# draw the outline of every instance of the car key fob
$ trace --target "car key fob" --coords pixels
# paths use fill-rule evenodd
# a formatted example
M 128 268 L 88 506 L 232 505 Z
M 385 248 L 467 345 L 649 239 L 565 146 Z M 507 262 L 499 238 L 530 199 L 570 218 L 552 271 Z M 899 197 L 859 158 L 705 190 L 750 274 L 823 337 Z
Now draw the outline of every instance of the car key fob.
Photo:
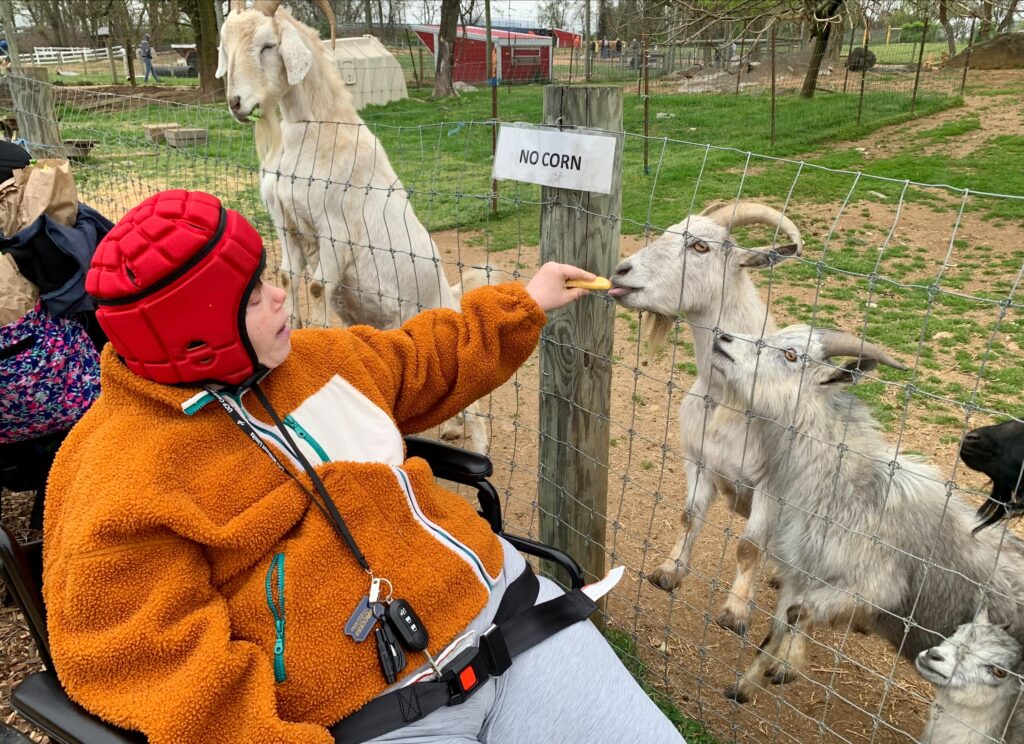
M 403 646 L 410 651 L 423 651 L 427 649 L 429 642 L 429 638 L 427 630 L 407 600 L 395 599 L 388 604 L 385 614 L 385 618 L 394 631 L 395 635 Z

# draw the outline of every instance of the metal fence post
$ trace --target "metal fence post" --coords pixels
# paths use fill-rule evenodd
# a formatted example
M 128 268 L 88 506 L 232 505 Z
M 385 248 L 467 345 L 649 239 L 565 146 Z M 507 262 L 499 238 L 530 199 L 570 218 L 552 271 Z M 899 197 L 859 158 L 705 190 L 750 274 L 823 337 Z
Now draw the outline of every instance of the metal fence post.
M 603 294 L 595 294 L 551 316 L 542 336 L 540 348 L 539 474 L 540 538 L 571 554 L 582 566 L 589 581 L 604 575 L 607 502 L 614 307 Z M 544 89 L 544 122 L 549 125 L 576 126 L 618 133 L 611 194 L 542 188 L 540 261 L 556 261 L 574 264 L 607 277 L 618 261 L 620 224 L 623 96 L 620 88 L 549 86 Z
M 911 105 L 911 114 L 915 109 L 919 83 L 923 60 L 925 45 L 925 41 L 928 28 L 928 17 L 925 15 L 921 43 L 915 77 Z
M 972 21 L 969 39 L 968 40 L 968 47 L 966 51 L 966 57 L 964 61 L 964 68 L 960 87 L 959 94 L 963 95 L 965 88 L 967 76 L 969 68 L 973 45 L 975 31 L 976 17 L 971 20 Z

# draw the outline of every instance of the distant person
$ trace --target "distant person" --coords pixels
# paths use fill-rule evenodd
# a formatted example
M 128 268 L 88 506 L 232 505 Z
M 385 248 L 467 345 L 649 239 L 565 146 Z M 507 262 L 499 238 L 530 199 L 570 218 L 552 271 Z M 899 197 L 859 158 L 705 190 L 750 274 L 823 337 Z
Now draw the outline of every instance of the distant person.
M 144 64 L 145 73 L 144 82 L 148 82 L 150 74 L 152 74 L 154 81 L 160 83 L 152 63 L 152 49 L 150 43 L 150 34 L 145 34 L 139 45 L 139 55 Z

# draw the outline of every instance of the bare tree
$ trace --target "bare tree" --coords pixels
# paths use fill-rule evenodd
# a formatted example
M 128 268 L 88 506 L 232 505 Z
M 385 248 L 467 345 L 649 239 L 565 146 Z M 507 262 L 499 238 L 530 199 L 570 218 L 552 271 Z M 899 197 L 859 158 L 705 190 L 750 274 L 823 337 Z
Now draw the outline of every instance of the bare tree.
M 956 49 L 955 30 L 949 16 L 946 0 L 939 0 L 938 11 L 939 22 L 944 28 L 946 37 L 948 52 L 950 59 L 957 54 Z
M 1017 10 L 1019 4 L 1019 0 L 1011 0 L 1004 16 L 1002 20 L 999 24 L 996 30 L 997 33 L 1005 33 L 1011 29 Z
M 433 92 L 433 96 L 439 98 L 457 96 L 453 83 L 454 49 L 457 31 L 458 18 L 460 13 L 459 0 L 442 0 L 441 4 L 440 25 L 438 36 L 438 46 L 435 52 L 435 80 Z
M 419 24 L 430 25 L 434 24 L 437 16 L 436 14 L 437 8 L 435 3 L 431 0 L 420 0 L 411 12 L 413 17 Z
M 569 8 L 564 0 L 547 0 L 538 8 L 538 21 L 542 26 L 550 28 L 566 28 Z
M 815 41 L 800 95 L 803 98 L 812 98 L 816 89 L 817 81 L 822 61 L 826 53 L 833 28 L 839 22 L 839 12 L 845 0 L 825 0 L 824 4 L 814 9 L 812 31 Z
M 195 36 L 201 97 L 205 100 L 224 100 L 224 86 L 222 81 L 215 78 L 218 56 L 218 43 L 219 35 L 214 4 L 220 0 L 180 0 L 182 12 L 188 17 L 195 31 Z

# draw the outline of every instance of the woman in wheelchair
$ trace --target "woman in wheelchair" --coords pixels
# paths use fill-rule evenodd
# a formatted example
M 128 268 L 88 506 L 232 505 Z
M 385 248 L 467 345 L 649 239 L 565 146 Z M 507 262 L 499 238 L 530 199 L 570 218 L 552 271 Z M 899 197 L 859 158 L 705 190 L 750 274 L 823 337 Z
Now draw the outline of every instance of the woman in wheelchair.
M 51 472 L 44 531 L 44 592 L 51 651 L 61 683 L 75 701 L 114 725 L 140 732 L 154 744 L 392 742 L 682 742 L 682 737 L 635 683 L 590 622 L 581 622 L 594 608 L 593 593 L 563 592 L 550 581 L 535 578 L 519 552 L 497 536 L 464 499 L 438 486 L 424 460 L 406 457 L 402 436 L 436 426 L 507 380 L 535 348 L 547 312 L 587 294 L 564 283 L 594 276 L 573 266 L 545 263 L 526 286 L 510 283 L 476 289 L 462 299 L 462 311 L 427 310 L 392 332 L 363 327 L 290 331 L 284 291 L 260 281 L 266 255 L 258 232 L 240 215 L 202 192 L 165 191 L 132 209 L 99 245 L 86 283 L 110 342 L 101 355 L 101 397 L 70 433 Z

